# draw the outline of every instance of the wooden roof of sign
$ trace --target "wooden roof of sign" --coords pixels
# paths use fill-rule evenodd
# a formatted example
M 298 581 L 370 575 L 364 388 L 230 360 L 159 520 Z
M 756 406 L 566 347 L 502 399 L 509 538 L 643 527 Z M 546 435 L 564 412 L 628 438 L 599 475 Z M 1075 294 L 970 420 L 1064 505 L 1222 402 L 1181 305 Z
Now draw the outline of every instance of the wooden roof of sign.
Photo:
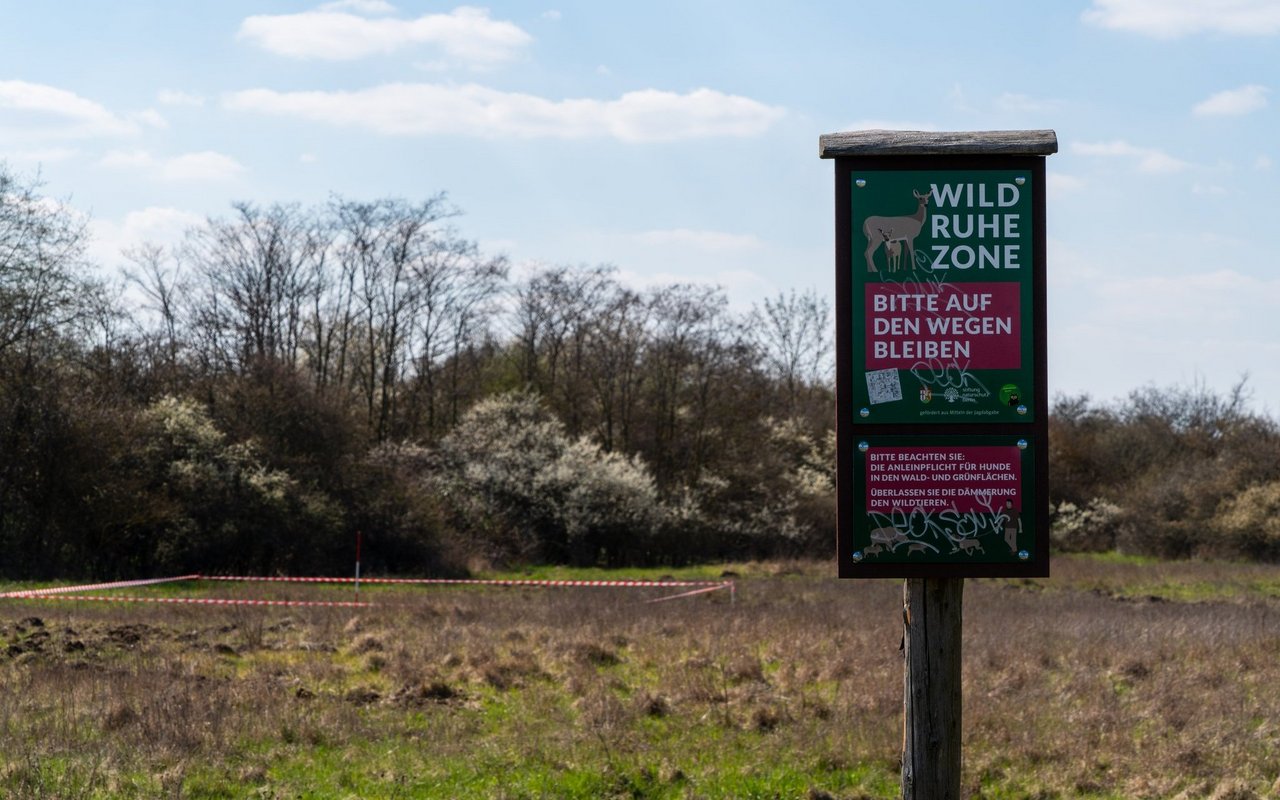
M 953 132 L 881 130 L 861 130 L 820 135 L 818 155 L 822 158 L 834 158 L 851 156 L 991 155 L 1047 156 L 1058 151 L 1057 135 L 1053 130 L 981 131 Z

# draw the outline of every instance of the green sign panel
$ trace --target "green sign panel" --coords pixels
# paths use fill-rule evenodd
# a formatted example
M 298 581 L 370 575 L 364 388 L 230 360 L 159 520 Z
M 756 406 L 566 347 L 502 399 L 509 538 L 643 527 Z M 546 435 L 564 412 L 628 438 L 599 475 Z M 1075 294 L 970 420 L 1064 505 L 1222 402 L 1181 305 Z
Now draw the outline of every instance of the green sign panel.
M 1033 175 L 1030 169 L 958 170 L 853 170 L 850 174 L 852 306 L 856 321 L 852 328 L 854 424 L 1033 422 L 1035 414 L 1033 273 Z
M 858 503 L 848 552 L 841 565 L 841 576 L 857 576 L 860 572 L 882 570 L 894 565 L 957 564 L 1031 564 L 1037 559 L 1035 444 L 1020 436 L 884 436 L 861 436 L 853 460 L 853 489 Z

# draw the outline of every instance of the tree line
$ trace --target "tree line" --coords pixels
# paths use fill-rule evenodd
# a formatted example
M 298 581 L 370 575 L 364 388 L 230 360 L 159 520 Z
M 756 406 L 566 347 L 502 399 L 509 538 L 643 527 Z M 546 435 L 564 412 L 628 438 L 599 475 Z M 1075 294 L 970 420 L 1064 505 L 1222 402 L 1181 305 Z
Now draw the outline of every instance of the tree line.
M 76 211 L 41 195 L 38 182 L 0 168 L 0 567 L 7 577 L 118 576 L 178 571 L 331 572 L 347 568 L 356 531 L 363 532 L 371 568 L 402 572 L 460 572 L 473 565 L 536 559 L 594 563 L 652 563 L 818 551 L 831 539 L 830 313 L 815 291 L 782 293 L 747 312 L 733 311 L 720 288 L 676 283 L 642 290 L 625 285 L 609 266 L 542 266 L 516 275 L 505 258 L 484 253 L 457 230 L 458 212 L 442 193 L 421 201 L 332 199 L 314 206 L 242 203 L 191 228 L 177 247 L 144 244 L 123 253 L 119 273 L 87 260 L 88 230 Z
M 1224 393 L 1198 383 L 1190 386 L 1142 387 L 1116 403 L 1098 403 L 1085 396 L 1058 397 L 1050 415 L 1050 472 L 1054 546 L 1061 550 L 1118 551 L 1164 558 L 1220 558 L 1280 562 L 1280 427 L 1274 418 L 1251 409 L 1246 376 Z
M 141 245 L 122 255 L 121 265 L 90 264 L 84 216 L 41 194 L 39 183 L 0 167 L 0 575 L 11 578 L 127 577 L 177 573 L 340 574 L 351 565 L 356 532 L 364 534 L 366 568 L 394 573 L 459 574 L 480 566 L 538 561 L 606 565 L 675 564 L 706 559 L 831 555 L 835 522 L 832 336 L 828 306 L 814 291 L 782 293 L 744 312 L 733 310 L 720 288 L 676 283 L 637 290 L 608 266 L 545 266 L 519 271 L 461 235 L 448 197 L 359 201 L 338 197 L 314 206 L 241 204 L 190 229 L 179 246 Z M 1280 428 L 1271 417 L 1250 410 L 1244 382 L 1223 396 L 1204 386 L 1139 389 L 1120 402 L 1099 403 L 1086 396 L 1056 398 L 1050 414 L 1050 497 L 1054 549 L 1280 560 Z

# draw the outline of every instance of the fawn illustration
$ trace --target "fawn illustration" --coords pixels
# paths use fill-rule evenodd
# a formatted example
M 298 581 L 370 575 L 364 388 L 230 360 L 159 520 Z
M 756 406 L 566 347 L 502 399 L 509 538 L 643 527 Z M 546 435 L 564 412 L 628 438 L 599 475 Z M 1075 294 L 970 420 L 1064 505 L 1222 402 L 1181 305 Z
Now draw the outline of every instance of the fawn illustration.
M 887 232 L 883 229 L 878 229 L 884 240 L 884 246 L 886 253 L 890 273 L 898 271 L 900 265 L 902 249 L 902 241 L 892 239 L 893 232 L 890 228 Z

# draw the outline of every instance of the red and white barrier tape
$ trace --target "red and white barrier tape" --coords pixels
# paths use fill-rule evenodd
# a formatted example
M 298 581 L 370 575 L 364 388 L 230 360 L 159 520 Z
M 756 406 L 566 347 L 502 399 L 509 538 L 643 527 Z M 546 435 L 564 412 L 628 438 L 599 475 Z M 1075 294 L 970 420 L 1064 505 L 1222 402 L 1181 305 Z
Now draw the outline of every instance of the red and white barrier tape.
M 123 588 L 130 588 L 174 582 L 200 580 L 201 576 L 197 574 L 183 576 L 92 584 L 52 587 L 42 589 L 22 590 L 0 593 L 0 598 L 28 598 L 41 597 L 76 592 Z
M 708 586 L 690 591 L 645 601 L 649 603 L 655 603 L 703 594 L 724 589 L 729 589 L 732 603 L 736 596 L 735 585 L 731 582 L 726 582 Z
M 534 586 L 541 587 L 714 587 L 718 588 L 732 585 L 729 581 L 632 580 L 550 580 L 528 579 L 425 579 L 403 578 L 375 578 L 361 577 L 360 582 L 365 584 L 444 585 Z M 338 583 L 353 583 L 356 579 L 349 577 L 299 577 L 277 576 L 216 576 L 202 575 L 196 577 L 201 580 L 232 582 Z
M 89 595 L 76 593 L 108 589 L 130 588 L 182 581 L 267 582 L 318 584 L 341 584 L 354 583 L 356 579 L 343 577 L 206 576 L 195 574 L 174 577 L 13 591 L 0 594 L 0 599 L 34 599 L 215 605 L 347 607 L 371 607 L 385 604 L 355 601 L 266 600 L 177 597 L 154 597 Z M 362 578 L 366 584 L 406 585 L 476 585 L 483 586 L 569 588 L 693 588 L 689 591 L 645 601 L 655 603 L 727 589 L 732 601 L 737 597 L 733 581 L 623 580 L 547 580 L 525 579 L 428 579 Z
M 372 607 L 379 604 L 357 601 L 319 601 L 240 599 L 218 598 L 120 596 L 59 594 L 41 595 L 31 599 L 52 600 L 176 604 L 216 605 L 225 606 L 253 606 Z

